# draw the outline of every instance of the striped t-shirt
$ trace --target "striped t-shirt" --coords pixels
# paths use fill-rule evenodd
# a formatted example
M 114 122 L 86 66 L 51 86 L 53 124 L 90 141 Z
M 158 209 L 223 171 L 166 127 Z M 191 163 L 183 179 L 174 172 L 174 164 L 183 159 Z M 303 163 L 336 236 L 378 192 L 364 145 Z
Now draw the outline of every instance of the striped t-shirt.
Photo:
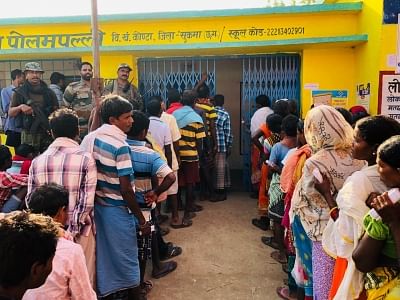
M 134 173 L 134 179 L 136 191 L 135 192 L 136 199 L 141 207 L 148 207 L 145 205 L 144 194 L 153 189 L 151 180 L 153 176 L 156 176 L 162 178 L 173 172 L 169 167 L 165 160 L 163 160 L 159 154 L 153 150 L 145 146 L 147 142 L 143 141 L 133 140 L 128 139 L 127 142 L 129 144 L 131 151 L 131 160 L 133 165 Z
M 116 136 L 106 135 L 97 135 L 94 141 L 93 151 L 93 155 L 95 159 L 98 173 L 97 178 L 98 178 L 97 182 L 96 195 L 107 204 L 115 206 L 127 206 L 127 204 L 122 198 L 119 177 L 129 176 L 133 187 L 134 185 L 134 181 L 132 164 L 131 159 L 131 152 L 127 143 Z
M 202 142 L 201 139 L 206 138 L 205 132 L 204 125 L 200 123 L 194 122 L 180 129 L 181 137 L 179 141 L 179 149 L 180 157 L 181 161 L 187 161 L 189 162 L 194 161 L 198 161 L 199 159 L 197 148 L 197 143 Z

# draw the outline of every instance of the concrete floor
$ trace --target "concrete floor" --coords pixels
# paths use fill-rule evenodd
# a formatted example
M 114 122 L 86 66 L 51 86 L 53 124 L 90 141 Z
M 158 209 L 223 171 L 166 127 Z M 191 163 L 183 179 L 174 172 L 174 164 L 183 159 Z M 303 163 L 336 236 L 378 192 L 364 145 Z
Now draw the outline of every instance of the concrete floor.
M 164 238 L 182 247 L 184 252 L 177 257 L 178 267 L 176 271 L 161 279 L 153 279 L 154 287 L 147 298 L 151 300 L 210 299 L 280 299 L 276 294 L 276 287 L 281 286 L 285 275 L 281 270 L 281 266 L 269 257 L 272 249 L 262 244 L 260 238 L 264 234 L 271 235 L 271 232 L 264 232 L 251 225 L 251 219 L 257 215 L 256 200 L 249 198 L 248 193 L 236 192 L 230 194 L 227 201 L 217 203 L 205 202 L 198 203 L 204 206 L 204 210 L 193 219 L 193 225 L 189 228 L 173 230 Z

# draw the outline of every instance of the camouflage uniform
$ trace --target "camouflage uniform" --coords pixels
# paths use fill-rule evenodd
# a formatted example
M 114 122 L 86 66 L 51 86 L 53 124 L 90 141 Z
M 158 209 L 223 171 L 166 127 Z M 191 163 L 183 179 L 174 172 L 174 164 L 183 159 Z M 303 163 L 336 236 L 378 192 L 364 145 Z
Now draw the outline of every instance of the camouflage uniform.
M 126 87 L 120 87 L 117 80 L 112 80 L 112 82 L 105 86 L 104 90 L 103 95 L 108 95 L 113 94 L 118 95 L 128 100 L 132 105 L 134 110 L 142 110 L 143 106 L 143 101 L 141 96 L 137 88 L 133 85 L 129 83 Z
M 92 99 L 92 93 L 89 85 L 87 85 L 85 81 L 81 80 L 81 81 L 70 83 L 65 90 L 64 95 L 64 101 L 66 106 L 74 110 L 77 114 L 79 118 L 80 134 L 81 139 L 88 134 L 88 123 L 91 112 L 93 108 Z

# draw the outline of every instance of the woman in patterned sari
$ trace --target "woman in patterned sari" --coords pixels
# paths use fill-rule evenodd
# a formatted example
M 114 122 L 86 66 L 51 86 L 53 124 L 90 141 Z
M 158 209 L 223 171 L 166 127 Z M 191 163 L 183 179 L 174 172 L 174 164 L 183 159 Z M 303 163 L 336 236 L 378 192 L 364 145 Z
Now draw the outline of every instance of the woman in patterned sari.
M 321 241 L 323 232 L 329 219 L 329 208 L 324 197 L 315 189 L 315 180 L 313 174 L 314 169 L 327 176 L 331 183 L 332 192 L 336 194 L 348 176 L 361 169 L 364 164 L 362 161 L 354 160 L 351 155 L 351 149 L 353 138 L 353 129 L 335 108 L 321 104 L 308 112 L 305 121 L 304 131 L 307 143 L 311 147 L 313 154 L 305 163 L 303 174 L 294 191 L 290 216 L 296 251 L 296 257 L 295 266 L 292 272 L 298 286 L 304 288 L 306 299 L 327 299 L 331 285 L 334 260 L 323 251 Z

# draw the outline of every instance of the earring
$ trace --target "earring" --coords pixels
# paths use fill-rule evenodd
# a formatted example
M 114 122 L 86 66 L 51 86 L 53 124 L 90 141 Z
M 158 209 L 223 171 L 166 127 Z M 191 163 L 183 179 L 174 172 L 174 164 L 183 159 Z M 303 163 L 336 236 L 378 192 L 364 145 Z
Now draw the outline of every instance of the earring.
M 373 152 L 372 155 L 375 156 L 376 156 L 376 152 Z

